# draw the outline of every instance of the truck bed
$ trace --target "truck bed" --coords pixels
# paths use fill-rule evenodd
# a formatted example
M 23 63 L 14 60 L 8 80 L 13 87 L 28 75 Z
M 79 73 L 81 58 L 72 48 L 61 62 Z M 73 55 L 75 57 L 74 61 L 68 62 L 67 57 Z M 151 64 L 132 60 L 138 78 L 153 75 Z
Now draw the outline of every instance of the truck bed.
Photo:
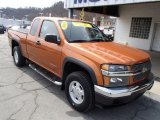
M 27 34 L 28 34 L 29 30 L 29 29 L 20 28 L 14 29 L 16 28 L 12 28 L 8 29 L 11 30 L 22 33 Z
M 27 52 L 26 47 L 27 49 L 26 42 L 29 30 L 28 29 L 24 29 L 20 28 L 18 29 L 9 29 L 8 32 L 9 43 L 11 47 L 13 43 L 12 44 L 12 40 L 16 40 L 19 44 L 20 42 L 20 47 L 22 51 L 21 51 L 23 55 L 23 56 L 27 57 Z

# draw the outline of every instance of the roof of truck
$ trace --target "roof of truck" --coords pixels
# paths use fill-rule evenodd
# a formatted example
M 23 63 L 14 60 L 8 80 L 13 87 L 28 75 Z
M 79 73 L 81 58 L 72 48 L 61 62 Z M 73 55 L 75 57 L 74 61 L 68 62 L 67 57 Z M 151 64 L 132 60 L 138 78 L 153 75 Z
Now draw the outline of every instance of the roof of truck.
M 58 22 L 58 20 L 71 21 L 75 21 L 86 22 L 91 23 L 91 22 L 78 19 L 74 19 L 63 17 L 65 18 L 61 17 L 35 17 L 37 18 L 51 20 L 57 20 Z

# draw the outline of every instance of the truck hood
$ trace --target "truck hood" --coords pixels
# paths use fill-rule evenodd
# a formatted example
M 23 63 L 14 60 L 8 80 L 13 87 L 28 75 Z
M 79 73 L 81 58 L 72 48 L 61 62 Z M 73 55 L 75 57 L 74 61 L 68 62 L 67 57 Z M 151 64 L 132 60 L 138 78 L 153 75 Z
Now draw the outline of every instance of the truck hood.
M 82 55 L 83 56 L 87 57 L 87 58 L 95 61 L 99 63 L 100 62 L 111 64 L 122 64 L 131 65 L 137 63 L 145 62 L 145 61 L 149 60 L 150 56 L 146 53 L 140 50 L 133 48 L 132 48 L 128 46 L 119 44 L 112 42 L 97 42 L 93 43 L 71 43 L 75 49 L 75 51 Z

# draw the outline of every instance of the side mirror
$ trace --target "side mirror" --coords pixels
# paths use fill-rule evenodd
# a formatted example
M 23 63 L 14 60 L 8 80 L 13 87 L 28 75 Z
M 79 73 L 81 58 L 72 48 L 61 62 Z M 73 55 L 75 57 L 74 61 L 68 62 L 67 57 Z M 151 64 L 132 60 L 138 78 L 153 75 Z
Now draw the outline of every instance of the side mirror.
M 45 41 L 47 42 L 54 43 L 59 45 L 60 43 L 59 39 L 58 41 L 58 36 L 57 35 L 53 35 L 47 34 L 45 37 Z

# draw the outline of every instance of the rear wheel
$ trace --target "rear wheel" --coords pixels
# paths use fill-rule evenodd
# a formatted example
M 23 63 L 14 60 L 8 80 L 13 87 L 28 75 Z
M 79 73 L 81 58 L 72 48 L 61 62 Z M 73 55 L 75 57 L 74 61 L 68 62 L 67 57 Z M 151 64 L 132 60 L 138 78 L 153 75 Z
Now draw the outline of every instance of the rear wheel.
M 94 104 L 94 94 L 93 83 L 92 85 L 90 77 L 86 74 L 87 73 L 82 72 L 74 72 L 72 73 L 67 77 L 65 85 L 65 90 L 67 98 L 72 107 L 78 111 L 83 112 L 89 111 L 89 110 L 93 108 Z
M 24 57 L 22 56 L 19 46 L 15 46 L 13 49 L 13 58 L 14 62 L 17 67 L 23 67 L 24 66 L 26 61 Z

